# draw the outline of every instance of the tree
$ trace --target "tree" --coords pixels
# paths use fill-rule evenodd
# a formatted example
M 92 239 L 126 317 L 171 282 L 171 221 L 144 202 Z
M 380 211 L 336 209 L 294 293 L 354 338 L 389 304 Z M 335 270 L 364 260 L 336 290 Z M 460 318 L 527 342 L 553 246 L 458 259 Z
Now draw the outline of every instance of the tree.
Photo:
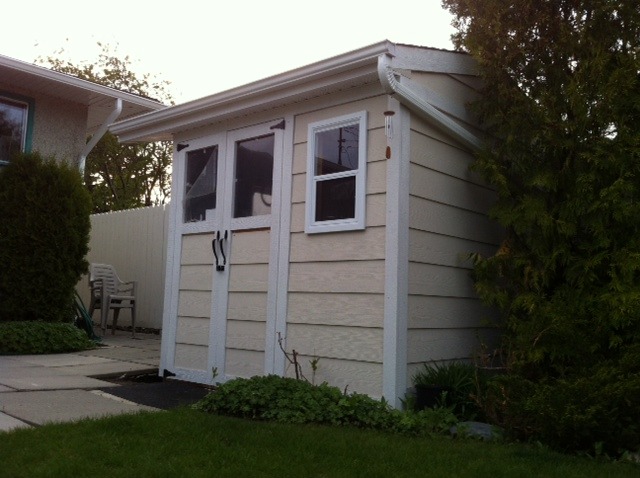
M 115 136 L 107 132 L 87 157 L 85 172 L 85 182 L 92 196 L 95 212 L 101 212 L 162 204 L 168 201 L 170 192 L 172 147 L 168 141 L 132 145 L 120 144 Z M 173 103 L 166 81 L 157 81 L 148 74 L 140 76 L 131 71 L 131 58 L 119 59 L 109 46 L 98 43 L 102 50 L 96 63 L 82 62 L 76 65 L 70 61 L 60 58 L 64 52 L 62 48 L 46 59 L 38 58 L 37 62 L 48 66 L 54 70 L 96 83 L 145 97 L 157 98 L 168 104 Z
M 623 344 L 640 340 L 640 26 L 640 6 L 636 1 L 590 0 L 508 0 L 444 0 L 444 4 L 455 14 L 458 30 L 454 41 L 476 57 L 485 86 L 477 111 L 491 138 L 495 138 L 480 155 L 475 167 L 494 185 L 500 198 L 492 213 L 507 230 L 507 236 L 497 255 L 477 261 L 478 292 L 485 300 L 501 307 L 521 360 L 539 367 L 545 363 L 554 374 L 577 363 L 593 363 L 617 352 Z
M 492 214 L 506 229 L 506 237 L 495 256 L 476 258 L 474 271 L 478 296 L 503 311 L 504 345 L 512 360 L 512 372 L 521 379 L 510 391 L 524 429 L 529 427 L 549 437 L 574 436 L 573 449 L 601 441 L 615 453 L 625 432 L 624 445 L 636 446 L 640 441 L 639 429 L 622 425 L 638 421 L 637 407 L 624 405 L 640 397 L 640 4 L 634 0 L 443 0 L 443 5 L 453 13 L 458 33 L 453 37 L 456 46 L 469 52 L 476 60 L 484 83 L 483 96 L 474 107 L 487 132 L 487 144 L 473 165 L 497 191 L 498 199 Z M 591 412 L 602 409 L 616 418 L 610 430 L 593 428 L 598 421 Z M 561 405 L 553 424 L 538 421 L 553 398 Z M 584 401 L 585 390 L 591 390 L 588 401 Z M 579 418 L 566 414 L 571 409 Z M 591 377 L 599 377 L 597 387 Z

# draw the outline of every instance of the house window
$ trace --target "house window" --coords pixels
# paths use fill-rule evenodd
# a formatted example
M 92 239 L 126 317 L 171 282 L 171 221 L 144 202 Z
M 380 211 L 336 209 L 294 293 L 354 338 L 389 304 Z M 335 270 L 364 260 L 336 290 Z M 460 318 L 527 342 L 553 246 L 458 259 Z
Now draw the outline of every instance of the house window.
M 184 201 L 184 222 L 195 222 L 207 220 L 207 211 L 215 210 L 216 206 L 216 194 L 218 159 L 218 146 L 207 147 L 187 152 L 186 159 L 186 169 L 185 173 L 186 179 Z
M 366 111 L 309 124 L 308 131 L 307 184 L 306 218 L 305 231 L 311 233 L 365 229 L 366 148 L 367 144 Z
M 7 164 L 14 153 L 27 150 L 29 102 L 27 102 L 0 96 L 0 166 Z

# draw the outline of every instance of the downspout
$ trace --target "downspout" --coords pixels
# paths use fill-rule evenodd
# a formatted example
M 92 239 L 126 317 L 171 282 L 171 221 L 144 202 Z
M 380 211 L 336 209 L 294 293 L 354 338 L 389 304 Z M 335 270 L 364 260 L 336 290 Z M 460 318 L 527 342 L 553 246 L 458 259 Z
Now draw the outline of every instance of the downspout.
M 110 114 L 92 136 L 88 143 L 85 146 L 79 160 L 79 169 L 80 173 L 84 178 L 84 173 L 86 161 L 86 158 L 98 142 L 104 135 L 108 129 L 115 121 L 121 113 L 123 108 L 122 99 L 116 97 L 114 107 Z
M 391 59 L 387 54 L 383 54 L 378 57 L 378 75 L 383 88 L 387 94 L 395 94 L 402 103 L 425 118 L 436 127 L 446 133 L 452 136 L 472 151 L 480 150 L 482 144 L 479 138 L 446 115 L 429 103 L 425 98 L 414 91 L 408 86 L 402 84 L 398 79 L 397 74 L 391 67 Z

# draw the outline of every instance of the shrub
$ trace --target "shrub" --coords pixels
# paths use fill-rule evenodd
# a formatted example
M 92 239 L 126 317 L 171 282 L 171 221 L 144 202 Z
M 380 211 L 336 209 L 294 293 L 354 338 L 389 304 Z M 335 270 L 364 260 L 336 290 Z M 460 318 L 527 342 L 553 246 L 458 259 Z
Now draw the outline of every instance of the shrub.
M 66 320 L 76 284 L 88 267 L 85 257 L 88 251 L 91 206 L 89 194 L 84 188 L 79 172 L 71 166 L 56 163 L 52 160 L 43 160 L 38 153 L 17 155 L 0 173 L 0 321 L 24 321 L 43 320 L 49 322 L 61 322 Z
M 268 420 L 289 423 L 310 423 L 368 428 L 420 435 L 448 430 L 456 421 L 455 416 L 447 409 L 429 410 L 417 413 L 405 413 L 391 408 L 384 400 L 379 401 L 362 394 L 344 394 L 337 388 L 325 384 L 313 385 L 305 381 L 271 375 L 253 377 L 249 379 L 240 378 L 231 380 L 218 386 L 216 390 L 196 404 L 195 408 L 206 412 L 251 419 Z
M 38 321 L 31 321 L 27 322 L 0 322 L 0 355 L 23 354 L 42 354 L 71 352 L 93 348 L 95 344 L 87 336 L 85 332 L 71 324 L 65 323 L 49 323 Z
M 637 450 L 640 446 L 640 370 L 636 361 L 635 370 L 610 364 L 602 364 L 587 370 L 582 374 L 571 377 L 534 382 L 517 375 L 499 377 L 493 382 L 490 392 L 496 420 L 517 438 L 538 440 L 557 450 L 565 452 L 602 452 L 614 457 L 628 450 Z
M 416 388 L 431 386 L 439 386 L 445 390 L 441 405 L 450 406 L 455 414 L 461 419 L 468 420 L 477 419 L 482 413 L 476 399 L 486 386 L 487 378 L 474 364 L 457 361 L 444 363 L 425 363 L 422 369 L 413 376 L 412 380 Z

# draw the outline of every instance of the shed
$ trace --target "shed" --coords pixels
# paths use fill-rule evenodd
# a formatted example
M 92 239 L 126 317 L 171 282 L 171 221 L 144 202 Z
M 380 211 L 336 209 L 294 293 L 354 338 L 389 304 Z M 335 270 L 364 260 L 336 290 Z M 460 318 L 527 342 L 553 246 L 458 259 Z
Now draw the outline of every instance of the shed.
M 473 252 L 491 253 L 499 242 L 500 230 L 486 215 L 495 194 L 469 170 L 473 149 L 479 145 L 477 130 L 466 106 L 479 92 L 473 59 L 461 53 L 385 41 L 220 93 L 116 123 L 111 129 L 124 142 L 173 139 L 175 148 L 163 326 L 161 372 L 168 371 L 182 379 L 205 383 L 264 374 L 293 375 L 293 370 L 283 351 L 296 354 L 307 378 L 385 399 L 398 407 L 414 372 L 424 362 L 467 358 L 480 349 L 484 335 L 492 335 L 481 323 L 488 314 L 474 294 L 467 254 Z M 318 358 L 315 373 L 309 362 Z

